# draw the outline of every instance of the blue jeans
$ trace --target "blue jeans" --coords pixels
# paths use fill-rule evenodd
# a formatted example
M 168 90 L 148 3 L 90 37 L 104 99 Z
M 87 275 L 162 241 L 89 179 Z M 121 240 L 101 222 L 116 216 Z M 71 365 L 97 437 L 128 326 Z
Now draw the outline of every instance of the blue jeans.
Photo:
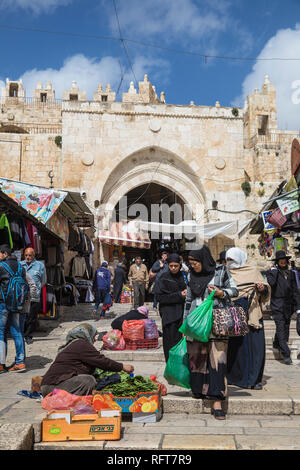
M 9 312 L 6 307 L 5 303 L 0 303 L 0 364 L 4 365 L 6 361 L 7 349 L 7 333 L 8 329 L 9 329 L 15 344 L 16 353 L 15 362 L 17 364 L 24 363 L 25 359 L 25 348 L 23 335 L 24 331 L 25 315 L 24 314 Z
M 102 307 L 100 315 L 104 317 L 105 315 L 106 310 L 109 310 L 109 306 L 111 306 L 111 298 L 108 291 L 104 289 L 97 289 L 95 293 L 95 303 L 94 310 L 97 311 L 100 304 L 101 303 L 103 304 Z

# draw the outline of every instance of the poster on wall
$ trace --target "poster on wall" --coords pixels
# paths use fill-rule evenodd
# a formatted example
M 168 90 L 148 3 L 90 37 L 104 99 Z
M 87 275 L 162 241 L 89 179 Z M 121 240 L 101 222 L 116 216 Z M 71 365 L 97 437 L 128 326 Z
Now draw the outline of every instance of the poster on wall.
M 262 216 L 265 230 L 268 231 L 270 231 L 276 229 L 276 227 L 271 224 L 267 221 L 267 217 L 273 212 L 271 209 L 270 211 L 266 211 L 262 212 Z

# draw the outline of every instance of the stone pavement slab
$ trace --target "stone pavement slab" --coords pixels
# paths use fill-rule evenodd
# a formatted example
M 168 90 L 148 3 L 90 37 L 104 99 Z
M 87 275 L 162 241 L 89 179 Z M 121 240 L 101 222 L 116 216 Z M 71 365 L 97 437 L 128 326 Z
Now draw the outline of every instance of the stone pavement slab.
M 33 450 L 33 429 L 31 424 L 0 424 L 0 450 Z
M 236 450 L 235 440 L 233 436 L 228 436 L 220 435 L 216 436 L 199 434 L 197 435 L 188 436 L 184 434 L 180 435 L 171 434 L 164 437 L 162 443 L 162 449 L 167 450 L 232 450 Z

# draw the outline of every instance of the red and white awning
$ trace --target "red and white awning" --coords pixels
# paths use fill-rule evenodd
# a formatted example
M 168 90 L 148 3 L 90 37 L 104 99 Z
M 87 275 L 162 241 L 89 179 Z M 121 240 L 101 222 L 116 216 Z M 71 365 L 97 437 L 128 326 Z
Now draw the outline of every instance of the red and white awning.
M 136 231 L 126 223 L 118 222 L 111 224 L 109 230 L 100 230 L 98 235 L 101 242 L 111 245 L 132 247 L 144 249 L 151 249 L 151 241 L 147 232 L 140 231 Z

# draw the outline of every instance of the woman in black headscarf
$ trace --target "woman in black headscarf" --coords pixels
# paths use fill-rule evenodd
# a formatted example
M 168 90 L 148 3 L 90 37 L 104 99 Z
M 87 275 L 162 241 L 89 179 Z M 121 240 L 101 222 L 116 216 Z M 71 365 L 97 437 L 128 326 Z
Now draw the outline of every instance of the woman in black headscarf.
M 209 342 L 203 343 L 187 337 L 187 350 L 189 358 L 189 364 L 191 375 L 191 388 L 193 398 L 205 398 L 213 401 L 212 408 L 212 412 L 216 419 L 225 419 L 225 413 L 222 409 L 221 403 L 225 400 L 227 393 L 226 368 L 227 360 L 227 351 L 228 341 L 216 338 L 211 334 Z M 204 246 L 200 249 L 190 251 L 188 257 L 191 270 L 188 276 L 188 283 L 184 314 L 183 320 L 208 297 L 211 292 L 215 289 L 214 300 L 214 308 L 225 307 L 232 297 L 236 297 L 239 293 L 231 276 L 224 265 L 216 265 L 208 247 Z
M 183 274 L 180 270 L 181 264 L 179 255 L 175 254 L 170 254 L 167 260 L 169 270 L 162 274 L 156 282 L 154 292 L 159 303 L 159 312 L 162 319 L 163 339 L 163 348 L 166 362 L 168 361 L 169 355 L 169 350 L 179 342 L 183 335 L 178 330 L 182 323 L 184 307 L 184 303 L 186 294 L 186 285 Z

